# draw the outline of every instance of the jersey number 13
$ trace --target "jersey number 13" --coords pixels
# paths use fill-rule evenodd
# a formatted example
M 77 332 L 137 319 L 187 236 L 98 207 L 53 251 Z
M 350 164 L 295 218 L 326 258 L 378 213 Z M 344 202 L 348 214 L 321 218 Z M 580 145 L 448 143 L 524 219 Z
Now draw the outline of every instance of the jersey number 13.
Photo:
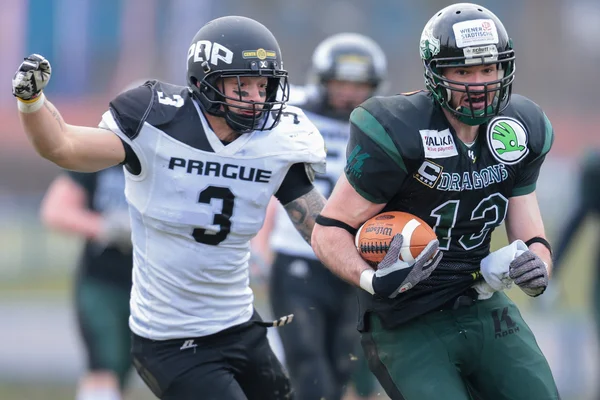
M 499 193 L 495 193 L 480 201 L 478 205 L 472 210 L 470 217 L 470 221 L 477 224 L 477 229 L 481 231 L 471 234 L 462 235 L 457 239 L 460 246 L 466 250 L 471 250 L 482 244 L 490 231 L 499 225 L 504 221 L 508 207 L 508 201 L 504 196 Z M 460 200 L 449 200 L 431 211 L 431 216 L 436 218 L 436 224 L 434 230 L 439 240 L 439 248 L 442 250 L 449 250 L 451 241 L 453 238 L 452 231 L 456 224 L 459 216 Z

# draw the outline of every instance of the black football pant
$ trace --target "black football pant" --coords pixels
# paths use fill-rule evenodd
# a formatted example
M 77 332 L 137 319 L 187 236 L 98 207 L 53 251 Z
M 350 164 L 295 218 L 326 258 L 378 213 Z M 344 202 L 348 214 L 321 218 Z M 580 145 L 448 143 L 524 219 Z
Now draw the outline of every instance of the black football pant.
M 282 366 L 272 351 L 266 337 L 266 328 L 251 321 L 205 337 L 157 341 L 151 340 L 132 334 L 132 353 L 134 365 L 142 379 L 159 399 L 168 400 L 285 400 L 293 398 L 291 386 Z
M 357 317 L 357 298 L 353 288 L 335 276 L 320 263 L 315 260 L 294 257 L 282 254 L 277 254 L 273 264 L 270 286 L 270 298 L 273 315 L 295 314 L 293 322 L 278 329 L 284 349 L 287 367 L 297 400 L 339 400 L 342 396 L 356 363 L 357 343 L 361 339 L 356 329 Z

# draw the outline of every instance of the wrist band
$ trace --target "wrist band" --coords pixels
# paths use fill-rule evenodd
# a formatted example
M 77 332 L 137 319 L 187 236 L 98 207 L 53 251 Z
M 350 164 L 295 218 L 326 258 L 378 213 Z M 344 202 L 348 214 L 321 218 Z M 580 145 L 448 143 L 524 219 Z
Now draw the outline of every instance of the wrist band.
M 537 236 L 526 241 L 525 243 L 528 247 L 534 243 L 539 243 L 543 245 L 547 248 L 551 255 L 552 255 L 552 249 L 550 243 L 545 239 L 541 237 Z
M 360 287 L 372 295 L 374 295 L 374 291 L 372 283 L 375 272 L 373 269 L 369 268 L 370 269 L 366 269 L 361 273 L 360 278 Z
M 24 100 L 17 97 L 18 108 L 20 112 L 25 113 L 32 113 L 38 111 L 43 105 L 45 101 L 45 96 L 43 91 L 39 96 L 33 99 L 29 100 Z

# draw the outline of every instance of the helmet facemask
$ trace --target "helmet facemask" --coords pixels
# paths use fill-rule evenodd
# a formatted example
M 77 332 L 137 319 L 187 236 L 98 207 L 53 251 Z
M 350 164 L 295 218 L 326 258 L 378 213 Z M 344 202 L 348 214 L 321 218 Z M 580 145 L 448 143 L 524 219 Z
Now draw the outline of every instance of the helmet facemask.
M 446 7 L 434 14 L 426 24 L 421 35 L 419 46 L 420 54 L 424 64 L 425 87 L 431 92 L 436 103 L 454 115 L 460 122 L 474 126 L 487 123 L 490 119 L 499 114 L 509 105 L 515 73 L 515 55 L 512 42 L 502 23 L 492 12 L 481 6 L 469 3 L 457 3 Z M 465 68 L 495 65 L 498 72 L 497 76 L 483 82 L 464 83 L 462 78 L 449 79 L 446 70 L 450 68 Z M 453 92 L 460 94 L 461 104 L 457 106 L 451 105 Z
M 491 51 L 490 53 L 471 58 L 462 57 L 434 58 L 424 61 L 426 86 L 432 93 L 436 101 L 443 107 L 457 117 L 460 122 L 473 126 L 483 124 L 507 108 L 512 90 L 512 84 L 515 77 L 514 52 L 512 49 L 504 52 Z M 467 83 L 450 80 L 443 75 L 444 68 L 468 67 L 497 64 L 498 72 L 498 79 L 486 82 Z M 462 106 L 454 107 L 450 104 L 452 91 L 466 93 L 469 104 L 469 108 Z M 485 103 L 483 110 L 473 108 L 474 99 L 483 96 Z M 490 93 L 494 93 L 493 98 L 490 105 Z
M 229 70 L 225 72 L 219 70 L 210 72 L 201 80 L 198 90 L 192 90 L 199 99 L 208 113 L 215 116 L 224 118 L 230 128 L 239 133 L 245 133 L 257 130 L 269 130 L 273 128 L 279 123 L 282 113 L 289 98 L 289 85 L 286 71 L 280 70 L 263 70 L 256 73 L 250 73 L 246 70 Z M 240 83 L 240 77 L 259 77 L 264 76 L 268 78 L 266 90 L 266 97 L 264 102 L 257 102 L 244 100 L 241 94 L 242 90 Z M 239 97 L 228 96 L 225 94 L 223 78 L 237 78 Z M 251 115 L 244 115 L 243 112 L 251 112 Z M 237 104 L 230 103 L 235 101 Z M 268 117 L 270 113 L 272 118 Z
M 278 124 L 289 96 L 288 73 L 283 68 L 283 61 L 279 45 L 271 31 L 259 22 L 250 18 L 239 16 L 225 16 L 213 20 L 204 25 L 196 34 L 192 40 L 187 55 L 187 80 L 188 86 L 204 112 L 224 119 L 229 127 L 237 133 L 245 133 L 257 130 L 270 130 Z M 245 88 L 239 84 L 248 77 L 267 79 L 267 85 L 260 88 L 260 96 L 249 97 L 242 94 Z M 221 83 L 229 77 L 233 87 L 237 78 L 237 90 L 231 91 L 230 82 Z

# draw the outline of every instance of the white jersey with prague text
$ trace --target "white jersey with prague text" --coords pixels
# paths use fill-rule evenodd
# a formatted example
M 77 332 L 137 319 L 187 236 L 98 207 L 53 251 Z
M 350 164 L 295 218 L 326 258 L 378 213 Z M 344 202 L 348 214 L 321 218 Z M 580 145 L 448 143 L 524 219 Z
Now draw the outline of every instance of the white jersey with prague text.
M 205 336 L 248 321 L 253 313 L 253 295 L 249 285 L 248 263 L 250 252 L 249 240 L 261 229 L 269 199 L 277 191 L 290 167 L 296 163 L 307 163 L 317 171 L 323 171 L 325 154 L 323 140 L 318 131 L 299 109 L 290 106 L 278 126 L 270 131 L 257 131 L 243 135 L 225 146 L 213 132 L 187 88 L 154 81 L 117 97 L 103 117 L 102 125 L 113 131 L 132 148 L 139 161 L 141 172 L 135 174 L 126 169 L 126 195 L 130 208 L 134 254 L 133 285 L 130 303 L 131 308 L 130 327 L 137 335 L 156 340 Z

